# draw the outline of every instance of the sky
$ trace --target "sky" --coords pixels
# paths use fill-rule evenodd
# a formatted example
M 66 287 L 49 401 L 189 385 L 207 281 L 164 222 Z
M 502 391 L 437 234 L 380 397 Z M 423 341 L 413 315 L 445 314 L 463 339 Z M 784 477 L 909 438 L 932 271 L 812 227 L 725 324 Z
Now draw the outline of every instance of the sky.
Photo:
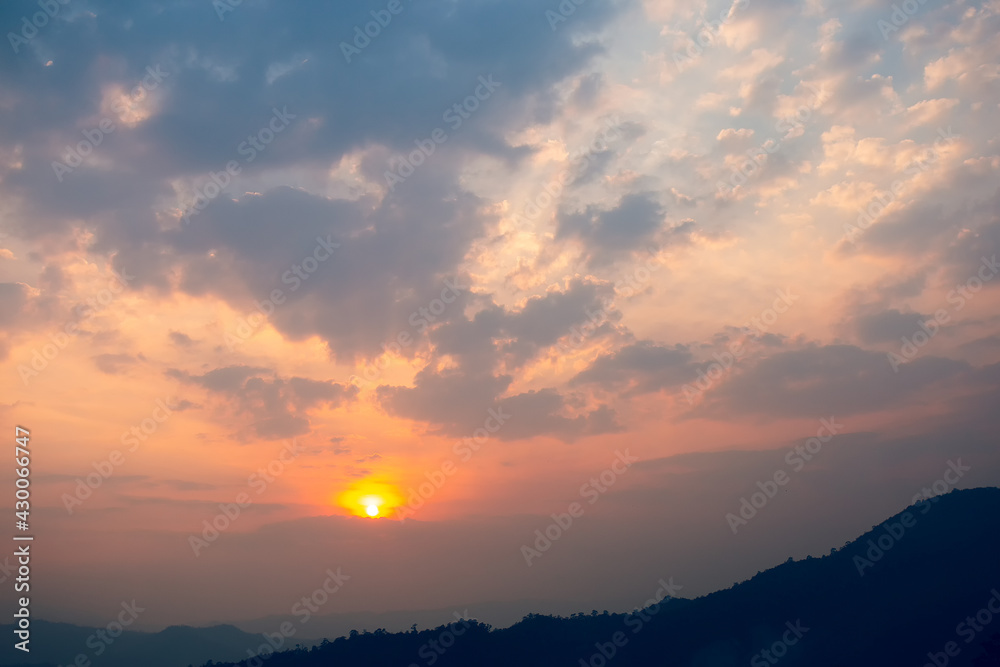
M 322 1 L 5 1 L 0 15 L 0 257 L 0 414 L 7 430 L 31 430 L 36 616 L 52 620 L 104 626 L 128 600 L 144 607 L 140 627 L 241 621 L 285 613 L 336 571 L 348 576 L 321 612 L 457 608 L 476 602 L 504 602 L 530 610 L 542 600 L 618 611 L 636 607 L 668 579 L 683 597 L 703 596 L 785 561 L 828 553 L 924 495 L 1000 483 L 996 408 L 1000 394 L 1000 135 L 1000 2 L 755 0 L 735 2 L 455 0 Z M 0 484 L 13 489 L 13 468 L 4 467 Z

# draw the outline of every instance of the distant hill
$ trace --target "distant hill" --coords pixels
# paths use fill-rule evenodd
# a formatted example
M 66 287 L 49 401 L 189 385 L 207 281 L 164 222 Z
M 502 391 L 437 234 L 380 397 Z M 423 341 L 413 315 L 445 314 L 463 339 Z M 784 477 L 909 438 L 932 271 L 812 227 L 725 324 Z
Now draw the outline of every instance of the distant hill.
M 16 667 L 56 667 L 60 665 L 71 666 L 77 654 L 84 653 L 94 667 L 184 667 L 202 664 L 209 660 L 237 660 L 247 657 L 247 647 L 257 647 L 261 642 L 261 635 L 246 633 L 232 626 L 225 625 L 203 628 L 180 626 L 169 627 L 158 633 L 123 632 L 102 656 L 94 656 L 95 650 L 87 647 L 87 641 L 97 629 L 61 623 L 54 623 L 38 620 L 32 623 L 31 652 L 28 656 L 12 647 L 12 642 L 4 641 L 0 648 L 0 665 Z M 0 636 L 12 637 L 13 625 L 0 626 Z M 313 642 L 301 641 L 308 647 Z
M 824 557 L 784 563 L 728 589 L 693 600 L 670 600 L 654 613 L 576 615 L 570 618 L 531 615 L 509 628 L 496 630 L 477 622 L 403 634 L 378 630 L 335 640 L 309 650 L 289 651 L 238 663 L 242 667 L 384 666 L 491 667 L 669 666 L 702 667 L 760 666 L 807 667 L 1000 665 L 1000 614 L 988 611 L 988 603 L 1000 611 L 1000 488 L 961 490 L 909 508 L 854 541 Z
M 508 627 L 519 621 L 529 612 L 556 615 L 568 615 L 584 607 L 580 602 L 535 599 L 498 602 L 475 602 L 436 609 L 417 609 L 376 612 L 336 612 L 312 615 L 308 628 L 309 636 L 335 638 L 348 635 L 351 630 L 383 628 L 392 632 L 406 631 L 414 624 L 421 628 L 432 628 L 452 620 L 456 611 L 464 613 L 467 609 L 471 617 L 480 619 L 497 627 Z M 290 618 L 287 614 L 271 616 L 235 623 L 242 630 L 253 633 L 272 632 Z M 623 600 L 619 608 L 628 608 L 628 602 Z

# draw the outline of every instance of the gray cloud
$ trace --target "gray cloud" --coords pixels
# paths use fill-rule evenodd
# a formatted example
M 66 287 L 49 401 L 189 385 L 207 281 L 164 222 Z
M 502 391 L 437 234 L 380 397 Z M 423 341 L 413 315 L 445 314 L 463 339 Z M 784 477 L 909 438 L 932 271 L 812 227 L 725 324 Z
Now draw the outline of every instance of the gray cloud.
M 101 372 L 111 375 L 118 375 L 124 370 L 133 365 L 138 361 L 134 356 L 126 354 L 101 354 L 93 357 L 94 363 Z
M 678 345 L 671 347 L 657 345 L 649 341 L 640 341 L 597 359 L 586 369 L 575 376 L 570 383 L 574 385 L 592 383 L 611 389 L 627 390 L 625 395 L 653 392 L 665 389 L 675 389 L 695 378 L 698 366 L 694 361 L 693 356 L 686 346 Z
M 917 313 L 904 313 L 895 309 L 889 309 L 880 311 L 856 315 L 854 325 L 858 336 L 862 342 L 867 344 L 897 341 L 902 337 L 909 336 L 920 329 L 920 325 L 930 317 Z
M 590 264 L 597 266 L 606 264 L 642 247 L 653 239 L 664 223 L 665 209 L 650 192 L 625 195 L 615 208 L 607 209 L 596 206 L 589 206 L 579 212 L 560 211 L 556 238 L 576 238 L 582 240 L 586 246 Z
M 280 439 L 308 433 L 310 429 L 308 410 L 319 405 L 338 406 L 354 400 L 359 392 L 356 387 L 330 382 L 322 382 L 296 377 L 285 380 L 265 368 L 240 365 L 215 369 L 202 375 L 194 375 L 175 369 L 167 370 L 167 375 L 188 384 L 200 386 L 227 399 L 235 412 L 254 417 L 249 429 L 259 437 L 265 439 Z
M 757 415 L 792 418 L 834 414 L 840 416 L 866 413 L 897 406 L 927 390 L 950 379 L 969 374 L 972 368 L 966 363 L 937 357 L 923 356 L 901 365 L 898 374 L 894 372 L 885 354 L 847 345 L 827 345 L 780 352 L 761 360 L 742 372 L 732 374 L 722 384 L 707 390 L 704 402 L 692 411 L 692 416 L 722 418 L 733 415 Z
M 179 347 L 188 348 L 192 347 L 196 341 L 185 333 L 176 331 L 171 331 L 168 336 L 172 343 Z

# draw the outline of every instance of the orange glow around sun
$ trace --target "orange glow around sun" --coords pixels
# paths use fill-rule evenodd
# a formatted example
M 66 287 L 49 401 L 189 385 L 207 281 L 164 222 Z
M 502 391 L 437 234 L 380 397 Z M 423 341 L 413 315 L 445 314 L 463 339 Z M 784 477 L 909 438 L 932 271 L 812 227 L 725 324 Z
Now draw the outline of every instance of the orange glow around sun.
M 389 483 L 370 479 L 365 479 L 353 484 L 337 496 L 336 504 L 355 516 L 374 518 L 383 518 L 391 516 L 394 512 L 403 502 L 403 497 L 396 487 Z

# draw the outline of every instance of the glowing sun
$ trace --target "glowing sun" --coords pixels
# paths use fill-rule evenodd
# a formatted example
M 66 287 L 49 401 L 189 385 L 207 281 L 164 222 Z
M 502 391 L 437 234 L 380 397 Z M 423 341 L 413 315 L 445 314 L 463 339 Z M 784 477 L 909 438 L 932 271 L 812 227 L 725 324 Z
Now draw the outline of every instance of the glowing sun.
M 404 499 L 395 485 L 381 480 L 369 478 L 355 482 L 351 486 L 339 493 L 334 502 L 352 515 L 367 518 L 389 518 L 393 516 L 396 509 L 404 503 Z

